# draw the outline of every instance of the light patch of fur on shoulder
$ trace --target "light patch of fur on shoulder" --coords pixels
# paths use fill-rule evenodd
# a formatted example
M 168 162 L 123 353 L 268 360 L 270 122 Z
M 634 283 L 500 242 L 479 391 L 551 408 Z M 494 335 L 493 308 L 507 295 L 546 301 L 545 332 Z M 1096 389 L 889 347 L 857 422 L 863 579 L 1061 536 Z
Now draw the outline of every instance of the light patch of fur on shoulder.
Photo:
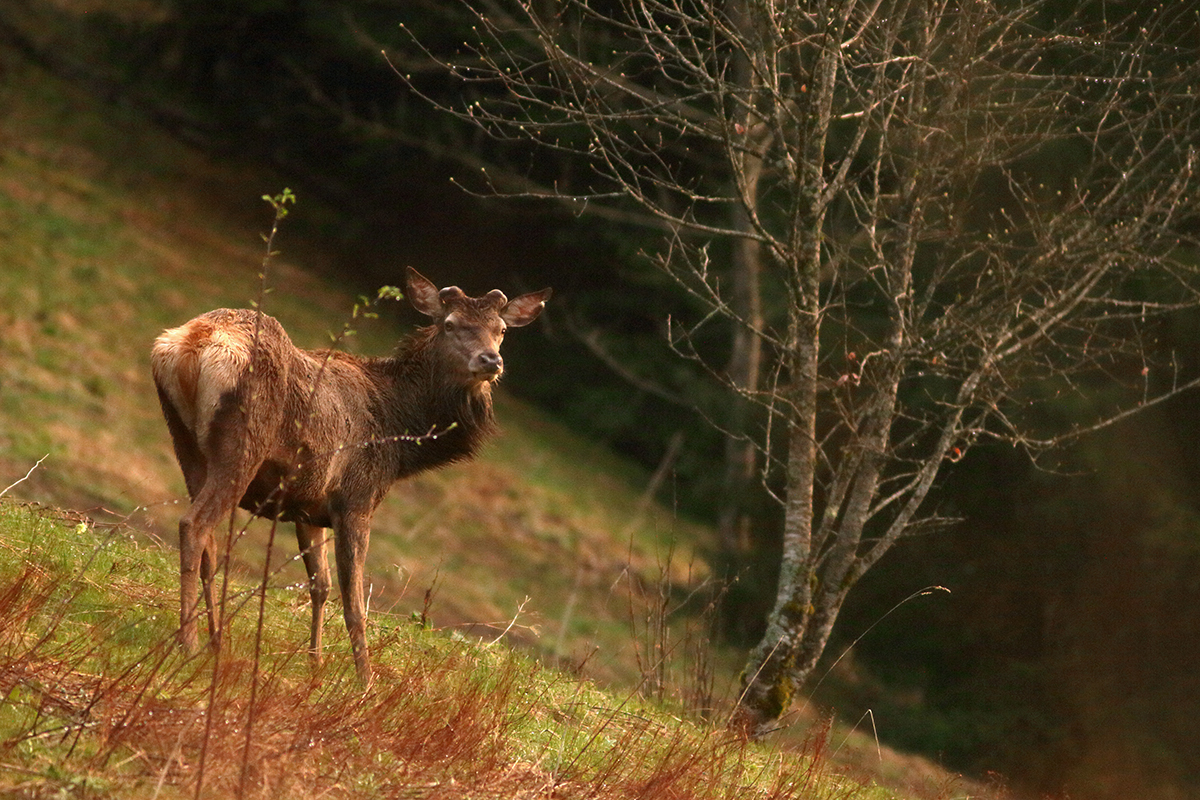
M 252 339 L 242 330 L 214 325 L 210 319 L 197 318 L 180 327 L 164 331 L 155 342 L 151 356 L 154 379 L 170 400 L 184 423 L 194 434 L 199 444 L 203 446 L 222 395 L 233 389 L 251 361 Z

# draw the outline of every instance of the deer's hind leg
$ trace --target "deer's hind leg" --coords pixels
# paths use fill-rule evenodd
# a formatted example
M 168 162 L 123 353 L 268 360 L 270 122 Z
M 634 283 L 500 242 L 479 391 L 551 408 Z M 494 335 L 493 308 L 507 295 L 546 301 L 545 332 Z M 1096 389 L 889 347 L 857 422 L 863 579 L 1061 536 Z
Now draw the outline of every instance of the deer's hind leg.
M 184 477 L 189 497 L 194 500 L 206 480 L 207 472 L 207 464 L 206 457 L 198 442 L 195 434 L 187 425 L 167 393 L 159 386 L 158 394 L 165 421 L 171 436 L 176 458 Z
M 199 593 L 203 589 L 210 637 L 215 648 L 219 642 L 219 617 L 214 592 L 213 580 L 217 564 L 217 550 L 213 533 L 222 520 L 230 519 L 237 500 L 230 502 L 228 484 L 220 485 L 211 479 L 202 486 L 189 510 L 179 522 L 179 536 L 181 584 L 180 643 L 186 650 L 193 651 L 198 646 L 197 618 L 199 614 Z
M 310 658 L 314 666 L 320 666 L 322 658 L 322 633 L 323 611 L 330 592 L 331 580 L 327 556 L 327 536 L 324 528 L 297 522 L 296 527 L 297 539 L 308 576 L 308 584 L 312 607 L 312 617 L 310 641 Z
M 194 473 L 191 478 L 202 481 L 194 493 L 192 504 L 179 523 L 181 578 L 180 644 L 187 650 L 194 650 L 199 642 L 196 621 L 199 614 L 199 592 L 203 590 L 211 642 L 214 649 L 219 647 L 220 617 L 214 590 L 214 577 L 220 560 L 214 532 L 223 521 L 233 525 L 233 513 L 266 457 L 264 439 L 250 434 L 245 418 L 244 406 L 236 392 L 229 392 L 223 398 L 199 446 L 207 466 L 202 475 Z

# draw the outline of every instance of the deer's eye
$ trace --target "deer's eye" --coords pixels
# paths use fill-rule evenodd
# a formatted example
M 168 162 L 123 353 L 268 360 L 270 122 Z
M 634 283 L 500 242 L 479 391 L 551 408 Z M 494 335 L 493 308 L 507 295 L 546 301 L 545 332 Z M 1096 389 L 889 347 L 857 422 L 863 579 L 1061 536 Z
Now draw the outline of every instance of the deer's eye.
M 446 332 L 450 332 L 456 327 L 454 322 L 450 319 L 446 319 L 443 324 L 443 327 Z

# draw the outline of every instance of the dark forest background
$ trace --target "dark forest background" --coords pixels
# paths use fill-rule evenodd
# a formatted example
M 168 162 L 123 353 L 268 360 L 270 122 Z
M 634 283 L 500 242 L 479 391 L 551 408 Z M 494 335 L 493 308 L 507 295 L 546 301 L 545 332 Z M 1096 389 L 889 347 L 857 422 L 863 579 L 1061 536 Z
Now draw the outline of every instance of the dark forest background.
M 673 478 L 662 489 L 682 514 L 712 521 L 720 511 L 723 441 L 717 426 L 728 423 L 729 399 L 712 376 L 697 373 L 669 350 L 664 333 L 667 316 L 686 319 L 696 309 L 645 255 L 658 245 L 659 233 L 627 221 L 544 203 L 491 199 L 480 168 L 489 164 L 498 186 L 527 174 L 569 177 L 573 164 L 536 161 L 532 154 L 459 126 L 407 91 L 392 67 L 414 75 L 424 91 L 451 104 L 458 90 L 439 69 L 405 50 L 402 22 L 423 41 L 453 51 L 457 43 L 455 3 L 426 0 L 116 0 L 83 5 L 7 0 L 0 8 L 0 38 L 27 56 L 202 148 L 241 162 L 273 164 L 304 200 L 319 197 L 323 211 L 288 220 L 334 241 L 341 258 L 327 268 L 363 292 L 398 280 L 404 264 L 473 292 L 494 285 L 557 290 L 543 336 L 513 337 L 509 390 L 554 413 L 572 427 L 654 469 L 671 452 Z M 830 659 L 858 640 L 818 696 L 849 718 L 872 708 L 879 735 L 890 744 L 927 753 L 954 769 L 999 771 L 1036 790 L 1058 793 L 1065 786 L 1104 797 L 1185 797 L 1200 789 L 1200 399 L 1193 393 L 1133 417 L 1035 466 L 1018 452 L 982 446 L 960 461 L 937 489 L 937 504 L 957 524 L 904 542 L 865 578 L 848 603 Z M 722 619 L 721 636 L 733 648 L 753 644 L 772 596 L 779 537 L 774 503 L 762 492 L 743 501 L 752 518 Z M 1200 324 L 1182 317 L 1159 332 L 1160 341 L 1196 366 Z M 951 589 L 895 607 L 905 597 L 931 584 Z M 1052 412 L 1068 425 L 1082 410 L 1064 403 Z M 716 337 L 706 345 L 718 362 L 726 343 Z M 713 551 L 713 564 L 728 563 L 727 554 Z

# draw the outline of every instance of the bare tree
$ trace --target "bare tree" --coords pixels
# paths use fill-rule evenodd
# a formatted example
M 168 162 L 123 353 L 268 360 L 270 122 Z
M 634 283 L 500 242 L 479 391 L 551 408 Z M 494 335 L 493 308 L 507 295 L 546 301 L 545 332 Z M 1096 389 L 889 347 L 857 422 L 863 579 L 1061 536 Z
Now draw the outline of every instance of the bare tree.
M 749 655 L 734 723 L 751 734 L 769 730 L 818 663 L 848 591 L 905 533 L 940 520 L 928 497 L 941 471 L 981 441 L 1005 441 L 1036 455 L 1086 430 L 1107 424 L 1197 384 L 1155 340 L 1158 320 L 1199 304 L 1196 280 L 1198 205 L 1195 164 L 1200 135 L 1195 19 L 1165 7 L 1116 21 L 1093 9 L 967 0 L 561 0 L 482 0 L 464 5 L 473 16 L 472 38 L 455 55 L 437 54 L 464 89 L 464 104 L 443 107 L 500 140 L 530 143 L 582 160 L 587 174 L 550 191 L 520 190 L 517 194 L 586 203 L 626 204 L 659 220 L 670 231 L 654 261 L 709 310 L 700 319 L 672 325 L 672 345 L 767 412 L 757 443 L 783 489 L 783 552 L 775 604 L 764 637 Z M 730 324 L 769 355 L 762 383 L 712 365 L 695 343 L 698 330 Z M 1048 427 L 1044 404 L 1074 397 L 1087 420 L 1068 429 Z M 739 271 L 713 257 L 724 240 Z

